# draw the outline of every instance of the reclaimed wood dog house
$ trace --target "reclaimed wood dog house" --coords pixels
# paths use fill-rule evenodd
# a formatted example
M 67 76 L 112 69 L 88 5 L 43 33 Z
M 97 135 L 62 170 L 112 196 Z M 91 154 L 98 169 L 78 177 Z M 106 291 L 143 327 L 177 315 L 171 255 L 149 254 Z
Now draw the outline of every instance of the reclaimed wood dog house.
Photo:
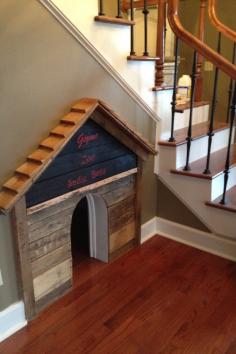
M 18 258 L 19 280 L 25 305 L 26 315 L 29 320 L 45 306 L 66 292 L 72 285 L 72 267 L 71 236 L 72 223 L 76 215 L 75 211 L 81 199 L 86 197 L 89 211 L 89 244 L 90 256 L 107 262 L 116 258 L 140 242 L 140 201 L 142 165 L 141 161 L 146 159 L 150 153 L 155 154 L 154 148 L 136 133 L 107 106 L 102 102 L 95 99 L 82 99 L 72 108 L 71 112 L 62 118 L 58 126 L 51 131 L 49 135 L 15 172 L 14 176 L 4 184 L 0 196 L 0 208 L 3 213 L 11 213 L 12 230 L 14 234 Z

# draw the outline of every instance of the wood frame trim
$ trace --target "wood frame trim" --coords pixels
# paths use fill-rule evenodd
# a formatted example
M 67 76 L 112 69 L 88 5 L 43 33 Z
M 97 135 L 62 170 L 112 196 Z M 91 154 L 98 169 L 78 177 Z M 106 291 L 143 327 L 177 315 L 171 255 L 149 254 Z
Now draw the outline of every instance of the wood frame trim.
M 217 15 L 216 10 L 216 0 L 209 0 L 208 7 L 208 12 L 209 18 L 211 22 L 217 29 L 220 32 L 228 38 L 234 42 L 236 42 L 236 32 L 230 28 L 220 21 Z
M 25 197 L 21 197 L 23 198 L 19 199 L 12 210 L 10 215 L 11 219 L 12 230 L 13 236 L 15 240 L 15 245 L 17 257 L 17 265 L 19 284 L 20 293 L 23 298 L 25 307 L 25 312 L 27 320 L 31 320 L 36 316 L 35 305 L 32 272 L 30 258 L 29 246 L 28 237 L 28 230 L 27 221 L 26 206 Z
M 142 166 L 143 168 L 143 163 L 141 159 L 139 157 L 138 159 L 138 169 L 136 177 L 136 207 L 135 205 L 136 213 L 136 244 L 139 245 L 141 244 L 141 219 L 142 201 L 142 179 L 143 171 Z
M 201 55 L 206 58 L 210 61 L 217 67 L 228 75 L 234 80 L 236 80 L 236 66 L 208 46 L 199 39 L 186 30 L 183 26 L 178 15 L 179 4 L 179 0 L 168 0 L 168 17 L 169 23 L 173 31 L 178 37 L 195 50 Z

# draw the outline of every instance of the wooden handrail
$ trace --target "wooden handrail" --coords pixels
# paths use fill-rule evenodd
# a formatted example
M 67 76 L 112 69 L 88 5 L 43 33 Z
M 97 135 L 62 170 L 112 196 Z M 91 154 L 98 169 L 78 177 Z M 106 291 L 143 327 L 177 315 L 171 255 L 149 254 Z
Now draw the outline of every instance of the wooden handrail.
M 210 20 L 215 27 L 216 27 L 218 31 L 225 35 L 227 37 L 234 42 L 236 42 L 236 32 L 221 22 L 218 18 L 216 12 L 216 0 L 209 0 L 208 7 L 208 12 Z
M 128 1 L 124 0 L 122 3 L 122 11 L 125 12 L 129 10 L 130 10 L 131 6 L 130 5 L 130 1 Z M 135 1 L 134 4 L 134 8 L 137 9 L 143 9 L 144 5 L 144 1 L 142 0 L 138 0 L 140 1 Z M 147 2 L 147 6 L 150 7 L 157 7 L 157 0 L 148 0 Z
M 210 61 L 217 67 L 228 75 L 234 80 L 236 80 L 236 66 L 212 49 L 200 40 L 185 29 L 181 23 L 178 14 L 179 4 L 179 0 L 168 0 L 168 17 L 169 23 L 172 29 L 176 36 L 177 36 L 183 41 L 195 50 L 202 56 Z

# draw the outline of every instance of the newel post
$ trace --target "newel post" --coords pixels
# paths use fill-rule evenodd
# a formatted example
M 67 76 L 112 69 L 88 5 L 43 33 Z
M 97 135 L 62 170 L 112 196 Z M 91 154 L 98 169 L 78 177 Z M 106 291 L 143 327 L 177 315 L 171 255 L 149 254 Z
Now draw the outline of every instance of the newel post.
M 164 83 L 164 74 L 165 52 L 165 43 L 166 21 L 166 4 L 167 6 L 166 0 L 158 0 L 157 5 L 158 3 L 158 10 L 157 31 L 157 35 L 156 52 L 156 56 L 158 59 L 156 60 L 155 69 L 155 88 L 157 89 L 162 87 Z
M 196 68 L 196 86 L 195 97 L 195 101 L 198 102 L 202 100 L 203 82 L 202 70 L 203 62 L 203 57 L 200 55 L 198 55 L 197 63 Z M 198 38 L 203 42 L 204 42 L 205 36 L 205 30 L 206 14 L 207 0 L 200 0 L 200 10 L 199 23 Z

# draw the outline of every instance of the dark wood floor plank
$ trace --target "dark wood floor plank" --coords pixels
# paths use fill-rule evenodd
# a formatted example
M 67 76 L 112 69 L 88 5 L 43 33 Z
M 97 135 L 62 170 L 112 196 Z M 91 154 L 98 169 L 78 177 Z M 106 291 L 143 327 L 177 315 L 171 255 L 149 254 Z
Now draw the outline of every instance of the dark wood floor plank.
M 109 265 L 92 260 L 84 259 L 74 266 L 74 286 L 72 291 L 41 313 L 39 317 L 28 326 L 0 344 L 0 354 L 7 354 L 17 353 L 22 354 L 70 353 L 83 354 L 87 353 L 102 354 L 155 354 L 160 353 L 213 354 L 236 353 L 236 302 L 235 298 L 236 288 L 236 267 L 234 263 L 160 237 L 156 237 Z

